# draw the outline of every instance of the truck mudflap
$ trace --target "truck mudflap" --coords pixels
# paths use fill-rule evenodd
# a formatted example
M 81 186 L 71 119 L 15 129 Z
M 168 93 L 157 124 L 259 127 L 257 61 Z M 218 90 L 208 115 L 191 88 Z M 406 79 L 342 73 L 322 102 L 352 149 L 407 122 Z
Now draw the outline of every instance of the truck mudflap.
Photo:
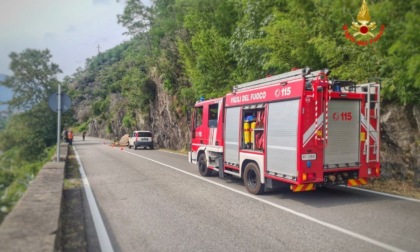
M 188 162 L 191 163 L 196 164 L 196 161 L 195 163 L 196 160 L 193 160 L 192 157 L 192 153 L 190 150 L 188 153 Z
M 365 185 L 367 184 L 367 180 L 363 178 L 359 178 L 357 179 L 348 179 L 347 187 L 348 186 L 356 186 Z
M 308 184 L 294 185 L 289 186 L 291 187 L 289 188 L 294 192 L 311 191 L 315 190 L 316 188 L 314 184 L 312 183 Z

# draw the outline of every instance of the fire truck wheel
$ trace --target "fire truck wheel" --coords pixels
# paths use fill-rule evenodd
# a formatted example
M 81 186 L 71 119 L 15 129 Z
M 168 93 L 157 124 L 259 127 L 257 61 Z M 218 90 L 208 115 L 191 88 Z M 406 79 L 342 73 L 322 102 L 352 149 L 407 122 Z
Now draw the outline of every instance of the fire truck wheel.
M 199 155 L 198 164 L 198 168 L 201 175 L 206 177 L 211 175 L 212 171 L 212 170 L 209 169 L 206 164 L 206 157 L 204 153 L 202 153 Z
M 260 172 L 257 165 L 255 163 L 251 162 L 246 165 L 244 173 L 244 182 L 245 186 L 249 193 L 257 195 L 262 193 L 263 191 L 264 193 L 264 184 L 261 183 Z

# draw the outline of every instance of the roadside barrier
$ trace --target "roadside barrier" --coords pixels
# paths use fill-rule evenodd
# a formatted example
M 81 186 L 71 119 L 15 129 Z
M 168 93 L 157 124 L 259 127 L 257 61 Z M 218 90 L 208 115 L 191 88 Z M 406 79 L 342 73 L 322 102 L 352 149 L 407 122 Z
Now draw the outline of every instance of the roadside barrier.
M 49 162 L 43 167 L 37 176 L 31 183 L 26 192 L 13 209 L 6 217 L 0 226 L 0 251 L 55 251 L 59 250 L 60 216 L 62 201 L 62 195 L 64 175 L 64 170 L 68 155 L 69 144 L 60 144 L 60 162 Z

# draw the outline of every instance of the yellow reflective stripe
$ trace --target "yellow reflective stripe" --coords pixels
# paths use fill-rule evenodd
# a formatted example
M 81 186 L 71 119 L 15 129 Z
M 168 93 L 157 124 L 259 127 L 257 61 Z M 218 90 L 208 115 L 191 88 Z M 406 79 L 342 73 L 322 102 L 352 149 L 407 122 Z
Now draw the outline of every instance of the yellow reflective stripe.
M 298 185 L 295 190 L 296 191 L 301 191 L 304 186 L 305 185 Z
M 308 191 L 313 189 L 313 184 L 308 184 L 307 188 L 305 189 Z
M 358 185 L 357 182 L 353 179 L 349 179 L 348 181 L 348 185 L 349 184 L 352 186 L 357 186 Z
M 290 186 L 290 188 L 293 192 L 297 192 L 306 191 L 315 190 L 315 187 L 313 183 L 309 184 L 293 185 Z
M 362 185 L 366 185 L 367 183 L 367 181 L 362 178 L 360 178 L 359 181 Z

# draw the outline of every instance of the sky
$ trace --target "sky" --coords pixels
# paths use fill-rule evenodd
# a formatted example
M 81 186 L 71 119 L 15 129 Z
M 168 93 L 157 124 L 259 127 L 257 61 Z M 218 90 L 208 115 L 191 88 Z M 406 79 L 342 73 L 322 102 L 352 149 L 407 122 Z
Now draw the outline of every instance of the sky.
M 40 50 L 49 49 L 52 56 L 52 62 L 58 64 L 63 73 L 58 76 L 59 80 L 65 76 L 74 74 L 78 67 L 84 67 L 86 59 L 98 54 L 98 46 L 101 53 L 131 38 L 122 34 L 128 30 L 117 22 L 117 15 L 122 14 L 125 6 L 124 0 L 78 0 L 0 0 L 0 74 L 12 75 L 9 66 L 10 62 L 9 53 L 14 52 L 19 53 L 28 48 Z M 146 5 L 150 6 L 150 0 L 141 0 Z

